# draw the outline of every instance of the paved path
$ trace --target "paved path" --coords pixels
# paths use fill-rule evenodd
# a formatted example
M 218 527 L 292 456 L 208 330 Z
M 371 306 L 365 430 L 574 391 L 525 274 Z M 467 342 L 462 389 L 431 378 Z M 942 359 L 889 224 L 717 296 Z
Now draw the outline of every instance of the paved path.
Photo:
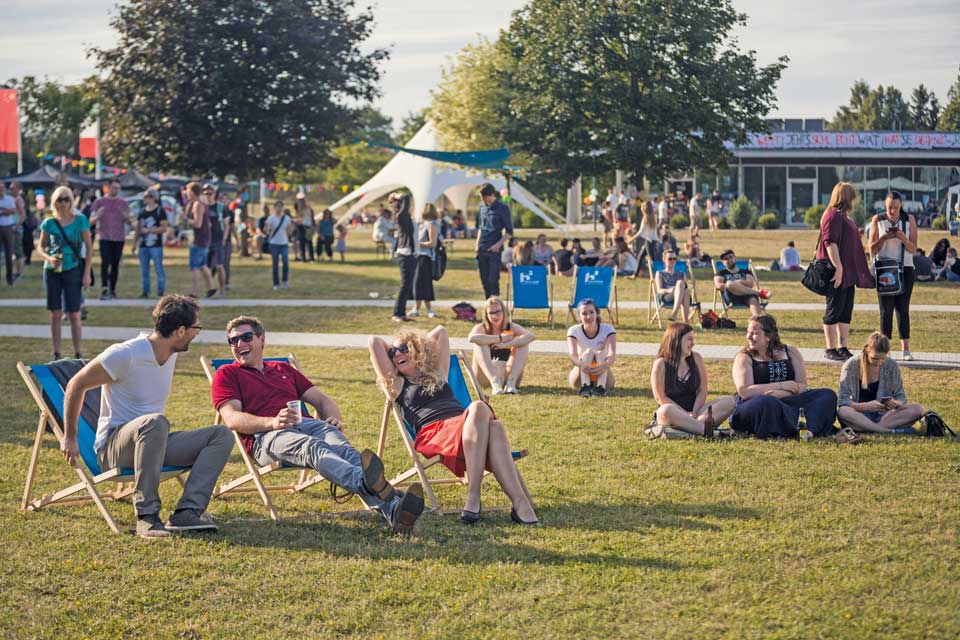
M 227 298 L 201 299 L 200 304 L 205 307 L 259 307 L 263 306 L 278 307 L 364 307 L 391 308 L 394 301 L 385 297 L 377 298 L 336 300 L 326 299 L 261 299 Z M 153 307 L 156 303 L 156 299 L 144 299 L 134 298 L 103 301 L 96 299 L 89 299 L 85 302 L 88 307 Z M 770 312 L 781 311 L 823 311 L 824 303 L 783 303 L 771 302 L 767 308 Z M 36 298 L 21 298 L 19 299 L 0 299 L 0 308 L 44 308 L 46 303 L 44 299 Z M 934 305 L 912 304 L 910 308 L 912 312 L 960 313 L 960 305 Z M 619 301 L 619 308 L 623 310 L 647 309 L 647 301 Z M 879 312 L 875 302 L 854 305 L 856 311 L 868 311 Z M 451 307 L 461 300 L 436 300 L 434 305 L 442 309 Z M 565 310 L 567 303 L 562 301 L 553 303 L 555 309 Z M 480 300 L 473 300 L 469 303 L 479 307 L 484 303 Z M 709 302 L 704 302 L 705 309 L 709 306 Z
M 270 331 L 269 344 L 291 347 L 314 347 L 366 349 L 368 336 L 358 334 L 306 333 Z M 960 353 L 944 353 L 914 352 L 915 362 L 898 361 L 901 366 L 924 368 L 949 369 L 960 369 Z M 140 333 L 141 329 L 126 327 L 97 327 L 83 327 L 84 339 L 120 341 L 135 337 Z M 42 325 L 0 324 L 0 337 L 15 337 L 49 339 L 49 326 Z M 617 347 L 618 355 L 627 356 L 654 357 L 660 345 L 656 343 L 618 342 Z M 732 360 L 741 347 L 697 344 L 696 350 L 705 358 L 715 360 Z M 531 344 L 531 351 L 537 353 L 566 355 L 567 351 L 566 341 L 548 340 L 537 340 Z M 823 349 L 800 348 L 806 363 L 840 365 L 823 359 Z M 225 346 L 223 335 L 218 331 L 202 332 L 195 342 L 202 344 L 215 344 Z M 464 338 L 451 338 L 451 348 L 469 351 L 472 345 Z M 70 328 L 64 325 L 64 340 L 69 340 Z

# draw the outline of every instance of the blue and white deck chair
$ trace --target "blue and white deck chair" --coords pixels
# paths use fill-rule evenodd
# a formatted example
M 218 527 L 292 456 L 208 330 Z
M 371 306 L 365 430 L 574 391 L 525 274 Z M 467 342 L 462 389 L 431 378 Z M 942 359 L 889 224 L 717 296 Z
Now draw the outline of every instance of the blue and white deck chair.
M 248 454 L 238 433 L 233 431 L 238 450 L 247 470 L 245 474 L 231 481 L 221 484 L 213 493 L 213 497 L 223 497 L 230 494 L 258 493 L 272 519 L 278 521 L 279 517 L 273 505 L 269 494 L 279 492 L 291 494 L 302 491 L 318 483 L 325 482 L 324 478 L 312 469 L 287 465 L 276 461 L 262 467 Z M 299 471 L 300 475 L 296 483 L 268 485 L 263 482 L 263 476 L 278 470 L 288 470 Z M 205 356 L 201 356 L 201 365 L 211 385 L 216 370 L 225 365 L 234 362 L 232 358 L 208 360 Z M 293 353 L 283 358 L 264 358 L 264 362 L 287 362 L 296 369 L 300 370 L 299 364 Z M 311 414 L 306 403 L 301 403 L 301 415 L 309 417 Z M 216 424 L 222 424 L 222 419 L 217 411 Z M 244 486 L 251 483 L 254 487 Z
M 509 308 L 512 318 L 516 309 L 548 309 L 547 319 L 553 328 L 552 283 L 549 279 L 549 272 L 547 267 L 542 265 L 529 265 L 527 266 L 513 266 L 511 272 L 511 281 L 508 291 Z
M 63 359 L 48 364 L 27 366 L 18 361 L 17 368 L 40 413 L 20 510 L 36 510 L 49 505 L 75 505 L 93 502 L 113 532 L 122 533 L 104 503 L 104 498 L 119 500 L 134 493 L 134 470 L 130 468 L 115 468 L 105 472 L 101 470 L 93 447 L 99 415 L 100 388 L 86 392 L 78 422 L 78 441 L 80 460 L 72 465 L 80 481 L 66 488 L 38 499 L 32 499 L 31 493 L 40 452 L 47 427 L 53 432 L 60 444 L 64 441 L 63 412 L 66 383 L 87 363 L 81 360 Z M 164 466 L 161 471 L 161 480 L 176 478 L 184 485 L 183 476 L 191 467 Z M 99 492 L 96 486 L 108 482 L 120 484 L 111 492 Z M 84 491 L 87 495 L 74 495 Z
M 649 275 L 648 300 L 648 322 L 652 324 L 656 320 L 660 329 L 664 328 L 660 313 L 666 305 L 657 291 L 656 280 L 656 273 L 665 270 L 666 266 L 662 260 L 652 260 L 647 257 Z M 691 297 L 691 306 L 696 306 L 696 293 L 693 272 L 686 260 L 678 260 L 675 265 L 675 271 L 684 274 Z
M 594 300 L 601 311 L 606 310 L 613 325 L 618 324 L 619 314 L 616 284 L 617 267 L 591 267 L 577 265 L 574 270 L 573 279 L 573 296 L 568 308 L 568 317 L 575 320 L 574 311 L 583 299 L 590 298 Z
M 447 470 L 450 477 L 432 479 L 427 476 L 426 470 L 442 462 L 442 456 L 438 455 L 422 460 L 414 445 L 415 435 L 413 429 L 404 419 L 402 413 L 394 401 L 387 394 L 378 442 L 377 455 L 383 457 L 386 441 L 390 413 L 392 413 L 405 446 L 412 463 L 411 467 L 389 481 L 397 489 L 406 487 L 417 477 L 430 503 L 430 511 L 437 514 L 445 514 L 433 488 L 437 485 L 452 484 L 467 485 L 466 475 L 462 478 L 454 476 Z M 447 381 L 460 405 L 466 409 L 473 400 L 467 384 L 467 377 L 478 400 L 488 401 L 467 363 L 463 352 L 450 353 L 450 364 Z M 521 450 L 511 452 L 515 461 L 527 456 L 528 450 Z M 484 511 L 496 511 L 502 508 L 484 506 Z M 529 494 L 521 477 L 521 484 L 529 499 Z M 460 513 L 458 510 L 445 513 Z M 490 474 L 485 470 L 484 477 Z M 441 463 L 440 468 L 446 469 Z
M 713 311 L 717 312 L 717 303 L 719 298 L 722 305 L 722 309 L 721 316 L 726 317 L 730 310 L 741 309 L 749 309 L 748 305 L 733 302 L 725 289 L 718 289 L 714 285 Z M 737 259 L 736 264 L 738 269 L 751 274 L 759 289 L 760 282 L 752 261 L 752 259 Z M 718 275 L 720 269 L 725 269 L 725 264 L 721 261 L 711 261 L 714 276 Z M 758 297 L 761 309 L 765 309 L 769 301 Z

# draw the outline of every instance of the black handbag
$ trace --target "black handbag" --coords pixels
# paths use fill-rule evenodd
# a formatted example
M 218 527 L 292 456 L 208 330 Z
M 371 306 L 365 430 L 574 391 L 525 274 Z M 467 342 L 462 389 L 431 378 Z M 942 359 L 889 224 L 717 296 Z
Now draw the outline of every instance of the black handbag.
M 447 255 L 442 237 L 438 237 L 434 260 L 432 262 L 432 277 L 434 281 L 439 281 L 443 276 L 446 270 L 447 264 Z
M 903 290 L 903 264 L 905 256 L 905 248 L 902 242 L 900 260 L 886 257 L 876 257 L 873 264 L 878 296 L 896 296 L 901 294 Z M 904 218 L 902 216 L 899 225 L 903 229 Z M 879 215 L 877 221 L 879 227 Z
M 801 281 L 802 285 L 809 290 L 814 293 L 821 296 L 827 296 L 834 287 L 832 280 L 837 271 L 829 259 L 817 259 L 816 255 L 822 242 L 822 232 L 820 238 L 819 236 L 814 254 L 814 258 L 810 261 L 805 271 Z M 846 226 L 845 221 L 841 231 L 840 243 L 841 245 Z

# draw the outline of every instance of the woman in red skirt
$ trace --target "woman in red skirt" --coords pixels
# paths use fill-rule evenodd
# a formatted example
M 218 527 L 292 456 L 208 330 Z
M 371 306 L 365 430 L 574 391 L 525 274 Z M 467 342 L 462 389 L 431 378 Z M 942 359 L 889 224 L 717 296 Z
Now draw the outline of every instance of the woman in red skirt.
M 467 473 L 468 494 L 460 519 L 469 524 L 479 521 L 481 509 L 481 486 L 484 468 L 491 471 L 512 503 L 511 519 L 518 524 L 536 524 L 538 520 L 513 459 L 508 438 L 502 422 L 497 419 L 489 404 L 483 401 L 474 401 L 464 411 L 446 381 L 450 363 L 449 340 L 445 327 L 439 326 L 428 333 L 416 330 L 400 332 L 391 342 L 373 335 L 368 342 L 372 362 L 380 384 L 396 402 L 405 420 L 415 430 L 415 449 L 425 457 L 442 456 L 443 464 L 459 477 Z

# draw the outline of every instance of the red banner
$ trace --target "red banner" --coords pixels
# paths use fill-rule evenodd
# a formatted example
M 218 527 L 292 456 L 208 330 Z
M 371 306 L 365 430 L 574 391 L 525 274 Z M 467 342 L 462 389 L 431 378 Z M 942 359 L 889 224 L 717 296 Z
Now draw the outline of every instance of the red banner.
M 0 89 L 0 153 L 18 153 L 20 149 L 20 137 L 18 116 L 17 89 Z
M 92 121 L 80 132 L 79 143 L 79 154 L 80 158 L 88 158 L 92 159 L 97 157 L 97 149 L 99 134 L 99 121 Z

